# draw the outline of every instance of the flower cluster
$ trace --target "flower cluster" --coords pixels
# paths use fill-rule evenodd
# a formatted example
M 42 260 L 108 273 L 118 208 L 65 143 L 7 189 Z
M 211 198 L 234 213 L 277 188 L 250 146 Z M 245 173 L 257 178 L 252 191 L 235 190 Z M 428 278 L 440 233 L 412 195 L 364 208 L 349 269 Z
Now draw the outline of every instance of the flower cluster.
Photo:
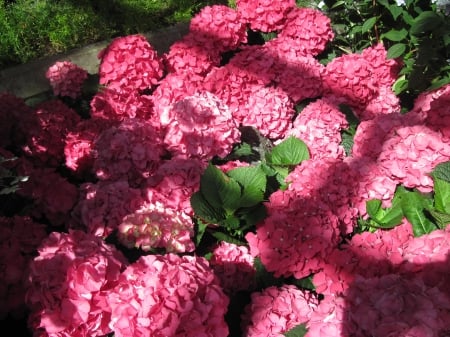
M 106 291 L 110 291 L 117 281 L 122 271 L 126 266 L 126 261 L 123 255 L 113 246 L 106 245 L 102 239 L 85 233 L 81 231 L 71 231 L 67 233 L 51 233 L 47 238 L 43 240 L 38 250 L 39 255 L 31 262 L 29 276 L 29 284 L 27 289 L 26 302 L 31 311 L 28 324 L 36 331 L 41 331 L 50 337 L 63 336 L 102 336 L 112 331 L 108 325 L 110 315 L 104 307 Z
M 228 337 L 228 328 L 224 320 L 224 316 L 229 300 L 220 288 L 218 280 L 215 276 L 204 258 L 192 256 L 180 256 L 172 254 L 152 255 L 142 256 L 122 273 L 116 285 L 108 294 L 106 299 L 111 311 L 111 320 L 109 325 L 117 337 L 154 336 L 195 337 L 199 336 L 212 337 Z
M 88 77 L 87 71 L 73 63 L 69 61 L 59 61 L 49 67 L 45 75 L 47 79 L 48 79 L 53 90 L 54 95 L 64 97 L 70 97 L 75 99 L 81 96 L 82 92 L 82 88 L 83 84 Z

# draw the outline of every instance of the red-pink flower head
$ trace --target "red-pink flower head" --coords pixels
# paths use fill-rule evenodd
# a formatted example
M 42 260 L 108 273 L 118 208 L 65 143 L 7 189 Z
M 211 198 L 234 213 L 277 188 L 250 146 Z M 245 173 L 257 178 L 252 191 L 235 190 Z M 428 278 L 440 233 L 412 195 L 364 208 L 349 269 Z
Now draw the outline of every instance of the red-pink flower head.
M 21 131 L 21 130 L 17 128 L 21 120 L 27 116 L 33 115 L 33 108 L 27 105 L 24 99 L 18 97 L 10 93 L 5 92 L 0 94 L 0 147 L 6 148 L 15 147 L 13 148 L 19 147 L 25 142 L 26 134 L 26 130 Z
M 120 92 L 124 88 L 140 91 L 151 89 L 156 85 L 158 80 L 163 76 L 163 65 L 155 50 L 146 39 L 144 35 L 136 34 L 115 38 L 105 49 L 100 52 L 99 57 L 101 61 L 99 69 L 100 83 Z
M 389 89 L 397 77 L 398 67 L 397 62 L 391 59 L 387 59 L 387 53 L 382 44 L 377 45 L 366 49 L 360 54 L 350 54 L 338 57 L 327 64 L 324 79 L 325 94 L 332 96 L 341 103 L 349 104 L 355 111 L 355 113 L 360 120 L 365 120 L 370 119 L 377 115 L 385 113 L 399 112 L 398 101 L 390 97 L 387 101 L 392 101 L 392 106 L 379 111 L 373 111 L 373 108 L 365 112 L 365 108 L 375 100 L 378 101 L 382 100 L 383 95 L 389 95 Z
M 245 307 L 245 311 L 242 318 L 242 327 L 244 331 L 244 335 L 248 337 L 284 337 L 286 332 L 294 328 L 298 325 L 308 322 L 312 313 L 317 307 L 319 302 L 316 296 L 312 293 L 308 291 L 299 289 L 292 285 L 285 285 L 278 288 L 274 286 L 269 287 L 260 292 L 255 292 L 251 294 L 251 302 Z
M 26 142 L 22 149 L 23 153 L 31 159 L 38 165 L 53 167 L 57 167 L 65 161 L 64 155 L 65 137 L 77 125 L 80 120 L 80 116 L 73 110 L 67 106 L 60 100 L 50 100 L 42 103 L 37 106 L 32 114 L 23 116 L 20 122 L 19 127 L 22 133 L 26 135 Z
M 207 43 L 211 43 L 221 52 L 223 52 L 236 49 L 240 44 L 247 42 L 247 28 L 237 11 L 227 6 L 221 5 L 216 5 L 212 6 L 206 6 L 190 20 L 190 32 L 192 33 L 193 39 L 199 42 L 208 41 Z
M 312 159 L 317 159 L 325 157 L 338 159 L 344 157 L 345 153 L 344 149 L 341 145 L 341 131 L 349 126 L 345 116 L 332 101 L 324 99 L 320 99 L 307 105 L 296 118 L 293 123 L 292 128 L 287 135 L 293 135 L 304 141 L 308 148 Z
M 193 193 L 199 190 L 200 184 L 200 179 L 202 174 L 206 168 L 207 162 L 192 158 L 182 159 L 174 158 L 161 163 L 156 172 L 147 181 L 146 186 L 142 187 L 144 194 L 149 202 L 163 198 L 164 204 L 171 208 L 191 216 L 195 215 L 191 206 L 190 199 Z
M 219 282 L 205 259 L 197 256 L 180 256 L 173 254 L 153 255 L 142 256 L 122 273 L 116 286 L 108 295 L 107 302 L 111 311 L 111 318 L 110 326 L 116 337 L 172 336 L 177 337 L 227 337 L 229 332 L 224 319 L 229 301 L 219 286 Z
M 325 50 L 326 44 L 334 38 L 334 33 L 331 26 L 331 20 L 319 10 L 305 7 L 304 8 L 296 7 L 291 9 L 286 16 L 285 23 L 277 37 L 278 38 L 290 38 L 301 42 L 302 50 L 305 56 L 316 56 Z
M 204 92 L 195 94 L 175 103 L 165 116 L 161 116 L 162 124 L 167 126 L 164 142 L 170 152 L 176 157 L 187 158 L 192 157 L 207 161 L 217 156 L 222 158 L 229 154 L 234 144 L 240 142 L 240 133 L 236 124 L 228 107 L 221 102 L 216 96 L 208 92 Z
M 391 131 L 383 145 L 382 150 L 378 158 L 378 162 L 389 176 L 406 187 L 412 188 L 416 188 L 423 192 L 430 192 L 433 187 L 433 181 L 430 175 L 436 165 L 450 160 L 450 143 L 444 142 L 440 133 L 432 130 L 423 125 L 415 125 L 396 128 Z
M 71 231 L 67 233 L 61 233 L 53 232 L 44 240 L 39 248 L 37 257 L 31 262 L 29 280 L 26 301 L 31 311 L 29 322 L 30 328 L 35 331 L 45 331 L 49 337 L 68 336 L 102 336 L 112 331 L 108 326 L 110 315 L 104 306 L 104 297 L 116 283 L 127 262 L 123 255 L 113 246 L 106 245 L 103 240 L 80 231 Z
M 295 0 L 237 0 L 236 2 L 237 10 L 244 20 L 249 23 L 251 30 L 258 30 L 264 32 L 270 32 L 279 30 L 283 28 L 285 24 L 287 13 L 296 6 Z
M 81 96 L 83 83 L 87 79 L 88 75 L 86 70 L 73 63 L 69 61 L 59 61 L 49 67 L 45 75 L 50 82 L 54 95 L 65 97 L 70 97 L 75 99 Z
M 217 49 L 212 41 L 206 39 L 201 42 L 197 41 L 198 37 L 195 32 L 190 32 L 181 39 L 172 44 L 168 52 L 163 55 L 163 61 L 169 73 L 180 73 L 188 71 L 203 76 L 207 74 L 212 67 L 220 65 L 221 58 L 219 49 Z
M 246 100 L 244 101 L 239 109 L 233 111 L 233 116 L 240 125 L 253 127 L 259 130 L 262 135 L 273 140 L 283 138 L 290 127 L 291 129 L 291 122 L 295 113 L 293 103 L 285 92 L 281 89 L 274 87 L 265 87 L 261 85 L 253 85 Z
M 27 274 L 29 262 L 34 258 L 36 249 L 47 235 L 45 225 L 35 222 L 29 217 L 16 215 L 12 217 L 0 217 L 0 302 L 3 304 L 0 308 L 0 319 L 5 319 L 8 315 L 16 319 L 22 319 L 25 315 L 26 311 L 25 300 L 25 281 Z
M 254 267 L 254 260 L 246 246 L 241 246 L 223 241 L 214 247 L 210 261 L 210 264 L 213 269 L 215 274 L 219 277 L 222 287 L 227 294 L 234 294 L 239 291 L 251 290 L 255 285 L 255 280 L 256 270 Z
M 337 244 L 339 232 L 338 228 L 339 224 L 337 218 L 326 205 L 318 200 L 298 200 L 294 203 L 290 203 L 284 210 L 277 209 L 271 210 L 269 205 L 269 215 L 257 228 L 255 233 L 247 233 L 246 238 L 249 244 L 251 255 L 260 258 L 262 263 L 268 271 L 273 272 L 276 277 L 285 276 L 293 276 L 299 279 L 306 277 L 320 270 L 321 266 L 327 258 L 328 255 Z
M 91 183 L 85 183 L 80 186 L 80 198 L 72 213 L 72 217 L 71 228 L 83 229 L 86 232 L 105 238 L 111 234 L 116 229 L 125 216 L 132 213 L 141 207 L 145 200 L 142 196 L 140 189 L 131 188 L 127 181 L 120 180 L 111 182 L 107 181 L 101 181 L 95 184 Z
M 99 179 L 113 181 L 122 179 L 127 180 L 132 187 L 137 187 L 149 177 L 155 173 L 161 162 L 161 158 L 165 152 L 160 135 L 151 124 L 145 121 L 136 119 L 126 119 L 118 127 L 112 127 L 102 132 L 96 140 L 94 144 L 94 171 Z
M 94 142 L 104 130 L 111 128 L 114 122 L 101 119 L 89 119 L 85 120 L 82 120 L 66 135 L 64 151 L 65 157 L 65 166 L 72 171 L 73 174 L 80 178 L 89 178 L 92 172 L 94 157 L 92 151 Z
M 120 243 L 129 248 L 139 248 L 145 251 L 151 251 L 157 248 L 163 248 L 168 252 L 179 253 L 192 252 L 195 248 L 192 238 L 194 234 L 194 226 L 191 218 L 183 212 L 177 211 L 166 206 L 163 202 L 156 201 L 152 203 L 144 205 L 133 213 L 124 217 L 118 228 L 118 239 Z
M 127 118 L 139 118 L 147 120 L 151 120 L 154 113 L 154 104 L 152 96 L 138 93 L 136 90 L 129 88 L 125 88 L 118 90 L 111 88 L 104 88 L 95 94 L 90 103 L 91 113 L 92 118 L 108 120 L 116 122 L 120 122 Z

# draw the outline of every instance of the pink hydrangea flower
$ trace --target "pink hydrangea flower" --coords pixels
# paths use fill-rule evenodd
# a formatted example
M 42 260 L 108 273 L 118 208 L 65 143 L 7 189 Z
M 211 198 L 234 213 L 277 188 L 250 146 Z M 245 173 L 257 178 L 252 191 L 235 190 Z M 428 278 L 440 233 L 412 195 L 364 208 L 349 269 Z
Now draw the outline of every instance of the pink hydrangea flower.
M 107 302 L 111 311 L 111 319 L 110 326 L 114 333 L 118 337 L 168 336 L 181 337 L 227 337 L 229 332 L 224 319 L 229 300 L 225 295 L 219 285 L 218 280 L 205 259 L 197 256 L 179 256 L 172 254 L 152 255 L 142 256 L 122 273 L 115 288 L 108 293 Z
M 150 204 L 144 205 L 133 213 L 124 217 L 118 228 L 118 239 L 120 243 L 129 248 L 139 248 L 145 251 L 150 251 L 156 248 L 163 248 L 168 252 L 178 253 L 191 252 L 196 248 L 192 240 L 194 233 L 194 225 L 191 218 L 183 212 L 177 211 L 166 206 L 164 203 L 156 201 Z
M 154 174 L 147 181 L 146 185 L 142 187 L 143 192 L 146 198 L 150 202 L 157 200 L 164 199 L 164 204 L 173 209 L 184 213 L 190 216 L 194 215 L 191 205 L 190 200 L 193 193 L 199 190 L 201 176 L 207 165 L 205 161 L 190 158 L 186 159 L 173 159 L 163 161 Z
M 345 116 L 332 101 L 324 99 L 320 99 L 307 105 L 301 112 L 294 121 L 292 127 L 288 134 L 295 136 L 304 141 L 308 148 L 312 159 L 318 159 L 323 157 L 336 158 L 343 158 L 345 154 L 344 149 L 341 145 L 341 131 L 349 126 Z
M 20 132 L 25 135 L 26 142 L 22 147 L 23 153 L 38 165 L 53 167 L 57 167 L 64 163 L 64 156 L 65 136 L 77 125 L 80 120 L 80 116 L 75 111 L 68 107 L 61 100 L 50 100 L 37 105 L 32 114 L 22 116 L 19 125 Z
M 99 53 L 100 64 L 99 68 L 100 84 L 108 86 L 108 88 L 117 90 L 119 92 L 124 88 L 140 91 L 151 89 L 156 85 L 158 80 L 163 76 L 163 64 L 157 53 L 143 35 L 135 34 L 116 38 L 103 50 Z
M 317 308 L 311 313 L 311 317 L 306 325 L 308 330 L 305 336 L 308 337 L 314 337 L 318 336 L 323 337 L 329 337 L 344 336 L 343 331 L 347 324 L 345 321 L 345 311 L 347 307 L 345 300 L 342 296 L 325 296 L 325 298 L 321 300 Z
M 44 168 L 36 167 L 28 162 L 22 161 L 17 170 L 18 175 L 29 177 L 27 181 L 20 184 L 20 189 L 16 192 L 20 195 L 33 200 L 32 207 L 28 210 L 29 214 L 37 219 L 46 218 L 52 226 L 62 226 L 70 217 L 70 212 L 77 201 L 78 197 L 78 191 L 76 186 L 52 168 Z
M 98 119 L 92 119 L 82 120 L 66 135 L 64 151 L 65 157 L 65 165 L 76 177 L 81 178 L 88 179 L 93 171 L 94 157 L 92 152 L 94 142 L 104 130 L 111 128 L 113 126 L 114 122 L 108 120 Z
M 36 249 L 47 235 L 45 225 L 35 222 L 30 217 L 17 215 L 12 217 L 0 217 L 0 301 L 2 305 L 0 308 L 0 319 L 5 319 L 8 315 L 13 318 L 18 319 L 22 319 L 25 315 L 26 311 L 25 300 L 25 281 L 27 274 L 28 263 L 34 258 Z
M 286 208 L 270 210 L 269 203 L 269 215 L 257 226 L 256 233 L 249 232 L 245 237 L 249 244 L 251 255 L 259 258 L 267 270 L 274 273 L 275 277 L 286 276 L 293 276 L 298 279 L 304 278 L 320 270 L 322 265 L 333 248 L 337 246 L 339 233 L 338 226 L 338 219 L 325 204 L 318 200 L 304 200 L 298 199 L 294 202 L 290 202 Z
M 233 116 L 240 125 L 254 127 L 264 136 L 271 139 L 280 139 L 284 137 L 287 131 L 292 126 L 291 122 L 294 117 L 295 111 L 292 102 L 284 91 L 278 88 L 272 87 L 264 87 L 261 85 L 253 85 L 246 100 L 240 104 L 239 108 L 233 111 Z
M 203 76 L 207 74 L 213 66 L 219 66 L 221 58 L 219 49 L 215 48 L 214 44 L 206 42 L 206 44 L 200 42 L 196 40 L 198 37 L 195 32 L 190 32 L 181 39 L 172 44 L 168 52 L 163 55 L 163 61 L 169 73 L 180 73 L 188 71 Z
M 161 117 L 162 125 L 166 125 L 166 132 L 164 142 L 168 149 L 175 157 L 184 158 L 196 158 L 207 161 L 216 156 L 223 158 L 230 152 L 234 144 L 240 142 L 240 133 L 228 107 L 221 102 L 216 96 L 208 92 L 203 92 L 188 97 L 174 104 L 167 114 Z
M 45 75 L 50 82 L 54 95 L 65 96 L 75 99 L 81 96 L 83 83 L 87 79 L 88 75 L 86 70 L 73 63 L 69 61 L 59 61 L 49 67 Z
M 43 241 L 38 250 L 38 256 L 34 258 L 30 265 L 29 279 L 27 291 L 26 302 L 31 311 L 29 325 L 32 330 L 45 332 L 48 337 L 73 336 L 77 337 L 88 336 L 102 336 L 112 331 L 108 325 L 110 319 L 110 315 L 104 306 L 104 298 L 118 280 L 120 273 L 125 267 L 127 263 L 123 255 L 112 246 L 105 244 L 103 240 L 80 231 L 71 231 L 67 233 L 61 233 L 53 232 Z
M 161 163 L 161 159 L 165 152 L 161 136 L 151 123 L 135 118 L 123 120 L 117 127 L 112 127 L 102 132 L 95 141 L 93 147 L 93 155 L 95 159 L 93 167 L 97 177 L 102 180 L 127 180 L 132 187 L 137 187 L 149 177 L 155 173 Z
M 430 192 L 433 187 L 433 180 L 429 174 L 436 165 L 450 160 L 450 144 L 443 141 L 440 133 L 432 130 L 423 125 L 398 127 L 391 131 L 383 145 L 378 161 L 379 165 L 384 168 L 385 172 L 393 179 L 407 187 L 412 188 L 416 188 L 423 192 Z
M 247 42 L 247 28 L 245 24 L 241 19 L 239 13 L 235 10 L 227 6 L 221 5 L 216 5 L 212 6 L 206 6 L 190 20 L 190 31 L 193 37 L 196 41 L 211 44 L 221 52 L 223 52 L 236 49 L 240 44 Z
M 13 94 L 4 92 L 6 93 L 0 93 L 0 147 L 7 148 L 11 146 L 21 146 L 25 141 L 25 135 L 23 134 L 26 130 L 21 131 L 17 129 L 17 127 L 20 121 L 25 116 L 33 115 L 33 108 L 27 105 L 23 99 L 18 97 Z
M 325 48 L 326 44 L 334 38 L 334 33 L 331 26 L 331 20 L 319 10 L 305 7 L 294 7 L 287 13 L 284 25 L 277 37 L 280 38 L 290 38 L 301 42 L 301 49 L 305 56 L 315 56 L 321 53 Z
M 145 200 L 140 189 L 131 188 L 127 181 L 120 180 L 111 182 L 105 181 L 101 181 L 97 183 L 84 183 L 79 187 L 80 197 L 72 212 L 72 218 L 70 224 L 70 228 L 81 229 L 91 234 L 105 238 L 111 234 L 118 226 L 126 215 L 131 214 L 138 209 L 144 204 Z
M 317 307 L 319 302 L 316 296 L 312 293 L 308 291 L 299 289 L 292 285 L 285 285 L 278 288 L 274 286 L 269 287 L 260 292 L 255 292 L 251 294 L 251 302 L 245 308 L 242 323 L 245 337 L 283 337 L 285 333 L 298 325 L 308 322 L 312 313 Z
M 139 94 L 136 90 L 128 88 L 124 88 L 119 91 L 111 88 L 104 88 L 95 94 L 90 103 L 92 118 L 109 120 L 113 121 L 120 122 L 127 118 L 140 118 L 146 120 L 150 120 L 154 114 L 154 103 L 152 97 L 149 95 Z
M 255 280 L 256 270 L 253 265 L 254 259 L 249 252 L 249 250 L 246 246 L 242 246 L 222 241 L 215 246 L 210 260 L 210 264 L 213 269 L 215 274 L 219 277 L 221 285 L 224 290 L 227 294 L 234 294 L 239 291 L 247 291 L 253 289 L 255 285 Z
M 296 6 L 295 0 L 279 0 L 275 1 L 271 0 L 237 0 L 236 2 L 237 10 L 244 20 L 249 23 L 252 30 L 258 30 L 264 32 L 268 32 L 280 30 L 284 27 L 288 12 Z

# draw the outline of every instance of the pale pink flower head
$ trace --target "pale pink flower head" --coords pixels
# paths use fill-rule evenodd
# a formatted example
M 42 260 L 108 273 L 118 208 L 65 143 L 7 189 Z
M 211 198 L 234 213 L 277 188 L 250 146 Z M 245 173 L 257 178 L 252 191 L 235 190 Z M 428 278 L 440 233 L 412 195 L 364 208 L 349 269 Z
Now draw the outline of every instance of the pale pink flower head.
M 299 289 L 292 285 L 285 285 L 278 288 L 274 286 L 269 287 L 260 292 L 255 292 L 251 294 L 251 302 L 245 307 L 245 311 L 242 318 L 242 327 L 244 331 L 244 335 L 248 337 L 283 337 L 285 333 L 298 325 L 308 322 L 312 313 L 317 307 L 319 302 L 316 296 L 312 293 L 308 291 Z
M 2 305 L 0 308 L 0 319 L 3 320 L 9 315 L 11 318 L 20 319 L 24 317 L 26 312 L 25 299 L 25 281 L 28 269 L 28 263 L 34 258 L 36 249 L 47 235 L 45 225 L 36 222 L 27 216 L 16 216 L 10 217 L 0 217 L 0 301 Z
M 334 38 L 334 33 L 331 26 L 331 20 L 319 10 L 305 7 L 295 7 L 288 12 L 284 25 L 278 35 L 281 38 L 289 38 L 301 41 L 302 49 L 305 56 L 310 55 L 315 56 L 321 53 L 325 48 L 326 44 Z
M 223 52 L 236 49 L 240 44 L 247 42 L 247 29 L 246 24 L 242 21 L 238 12 L 230 7 L 222 5 L 216 5 L 212 6 L 206 6 L 190 20 L 190 31 L 192 34 L 193 38 L 199 42 L 208 41 L 207 43 L 211 43 L 221 52 Z
M 344 321 L 346 308 L 347 308 L 345 299 L 341 296 L 328 295 L 321 300 L 318 306 L 311 314 L 311 318 L 306 324 L 308 330 L 305 337 L 328 337 L 347 336 L 343 332 L 348 323 Z
M 196 248 L 192 240 L 194 233 L 194 225 L 191 218 L 184 213 L 168 207 L 161 201 L 156 201 L 152 203 L 145 204 L 133 213 L 125 216 L 119 225 L 117 234 L 119 242 L 128 248 L 139 248 L 145 251 L 151 251 L 157 248 L 163 248 L 168 252 L 178 253 L 191 252 Z
M 163 65 L 156 51 L 143 35 L 138 34 L 115 38 L 105 49 L 100 52 L 99 57 L 101 61 L 99 68 L 100 84 L 102 84 L 119 91 L 125 88 L 141 91 L 148 89 L 152 89 L 163 75 Z
M 102 119 L 112 121 L 118 123 L 128 118 L 139 118 L 147 120 L 150 120 L 154 114 L 154 104 L 152 96 L 138 93 L 139 92 L 134 89 L 127 87 L 117 90 L 117 89 L 107 87 L 97 92 L 90 103 L 91 113 L 91 117 L 97 119 Z
M 43 102 L 36 106 L 32 114 L 22 116 L 19 125 L 20 132 L 25 135 L 26 142 L 22 147 L 22 152 L 29 158 L 33 160 L 35 164 L 50 167 L 57 167 L 64 162 L 64 156 L 65 136 L 77 125 L 81 118 L 75 111 L 67 106 L 61 100 L 55 99 Z
M 88 75 L 86 70 L 73 63 L 69 61 L 59 61 L 49 67 L 45 75 L 50 82 L 54 95 L 65 97 L 70 97 L 75 99 L 81 96 L 83 83 L 87 79 Z
M 160 165 L 161 159 L 165 152 L 161 136 L 152 124 L 140 119 L 125 119 L 121 124 L 116 127 L 112 127 L 102 132 L 95 141 L 93 148 L 95 161 L 93 167 L 97 177 L 102 180 L 116 181 L 117 180 L 127 180 L 132 187 L 137 187 L 149 177 L 154 174 Z
M 288 131 L 288 135 L 292 135 L 304 141 L 308 148 L 312 159 L 319 159 L 324 157 L 335 158 L 343 158 L 345 154 L 344 149 L 341 144 L 341 131 L 349 126 L 345 116 L 332 101 L 325 99 L 320 99 L 307 105 L 296 118 L 293 123 L 292 129 Z
M 236 124 L 228 107 L 221 102 L 216 96 L 208 92 L 204 92 L 195 94 L 175 103 L 167 113 L 167 115 L 161 116 L 162 125 L 166 125 L 166 132 L 164 142 L 168 150 L 176 157 L 187 158 L 191 157 L 207 161 L 216 156 L 223 158 L 230 153 L 234 144 L 240 142 L 240 133 Z
M 416 188 L 423 192 L 431 192 L 433 185 L 433 181 L 430 175 L 436 165 L 450 160 L 450 143 L 444 141 L 441 136 L 440 132 L 432 130 L 424 125 L 409 126 L 399 127 L 392 130 L 385 141 L 378 159 L 379 164 L 391 178 L 409 188 Z
M 70 228 L 81 229 L 91 234 L 105 238 L 109 236 L 116 229 L 125 216 L 132 213 L 141 207 L 145 200 L 140 189 L 130 187 L 127 181 L 121 180 L 116 181 L 100 181 L 96 183 L 85 183 L 80 186 L 80 197 L 72 212 L 72 218 Z
M 219 277 L 222 287 L 227 294 L 234 294 L 239 291 L 251 290 L 255 285 L 255 280 L 256 270 L 254 267 L 254 259 L 249 252 L 248 247 L 222 241 L 214 247 L 210 261 L 210 264 L 213 269 L 215 274 Z
M 244 20 L 249 23 L 251 30 L 258 30 L 264 32 L 270 32 L 282 29 L 285 24 L 287 13 L 296 6 L 295 0 L 237 0 L 236 2 L 237 10 Z
M 102 239 L 79 231 L 71 231 L 67 233 L 61 233 L 53 232 L 43 241 L 38 250 L 38 256 L 30 263 L 30 268 L 26 302 L 31 311 L 29 322 L 30 328 L 36 331 L 45 331 L 49 337 L 68 336 L 102 336 L 112 331 L 108 325 L 110 316 L 103 304 L 105 295 L 116 283 L 127 262 L 123 255 L 113 246 L 106 245 Z
M 169 336 L 179 337 L 227 337 L 229 332 L 224 319 L 229 300 L 223 292 L 219 285 L 219 281 L 211 269 L 206 259 L 195 256 L 180 256 L 173 254 L 153 255 L 142 256 L 122 273 L 116 287 L 108 293 L 107 301 L 111 312 L 111 319 L 110 326 L 117 337 Z

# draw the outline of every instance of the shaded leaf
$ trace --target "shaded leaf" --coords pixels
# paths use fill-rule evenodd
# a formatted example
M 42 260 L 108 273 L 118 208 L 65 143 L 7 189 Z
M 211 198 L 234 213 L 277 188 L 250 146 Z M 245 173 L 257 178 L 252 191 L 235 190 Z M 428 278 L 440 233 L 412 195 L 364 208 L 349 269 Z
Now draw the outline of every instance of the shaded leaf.
M 431 174 L 433 178 L 435 178 L 443 180 L 447 182 L 450 182 L 450 161 L 446 161 L 448 162 L 441 163 L 435 166 L 435 167 Z
M 405 28 L 399 29 L 401 30 L 392 29 L 386 33 L 381 36 L 391 41 L 398 42 L 407 38 L 408 34 L 408 32 Z
M 434 207 L 435 207 L 437 211 L 450 214 L 450 182 L 437 178 L 434 178 Z
M 450 214 L 446 213 L 443 213 L 435 210 L 429 209 L 431 210 L 428 210 L 436 222 L 437 224 L 440 229 L 445 229 L 448 224 L 449 226 L 450 222 Z
M 406 45 L 402 43 L 397 43 L 399 44 L 395 44 L 390 47 L 387 52 L 387 58 L 390 59 L 397 58 L 403 55 L 406 49 Z
M 442 24 L 442 19 L 440 15 L 433 11 L 424 11 L 417 16 L 414 20 L 411 26 L 410 33 L 413 35 L 420 36 L 432 31 L 438 27 Z
M 306 329 L 306 324 L 300 324 L 288 331 L 283 334 L 284 336 L 289 337 L 304 337 L 308 331 L 307 327 Z
M 376 16 L 371 18 L 367 19 L 363 24 L 361 29 L 362 33 L 365 33 L 372 29 L 375 24 L 377 20 Z

